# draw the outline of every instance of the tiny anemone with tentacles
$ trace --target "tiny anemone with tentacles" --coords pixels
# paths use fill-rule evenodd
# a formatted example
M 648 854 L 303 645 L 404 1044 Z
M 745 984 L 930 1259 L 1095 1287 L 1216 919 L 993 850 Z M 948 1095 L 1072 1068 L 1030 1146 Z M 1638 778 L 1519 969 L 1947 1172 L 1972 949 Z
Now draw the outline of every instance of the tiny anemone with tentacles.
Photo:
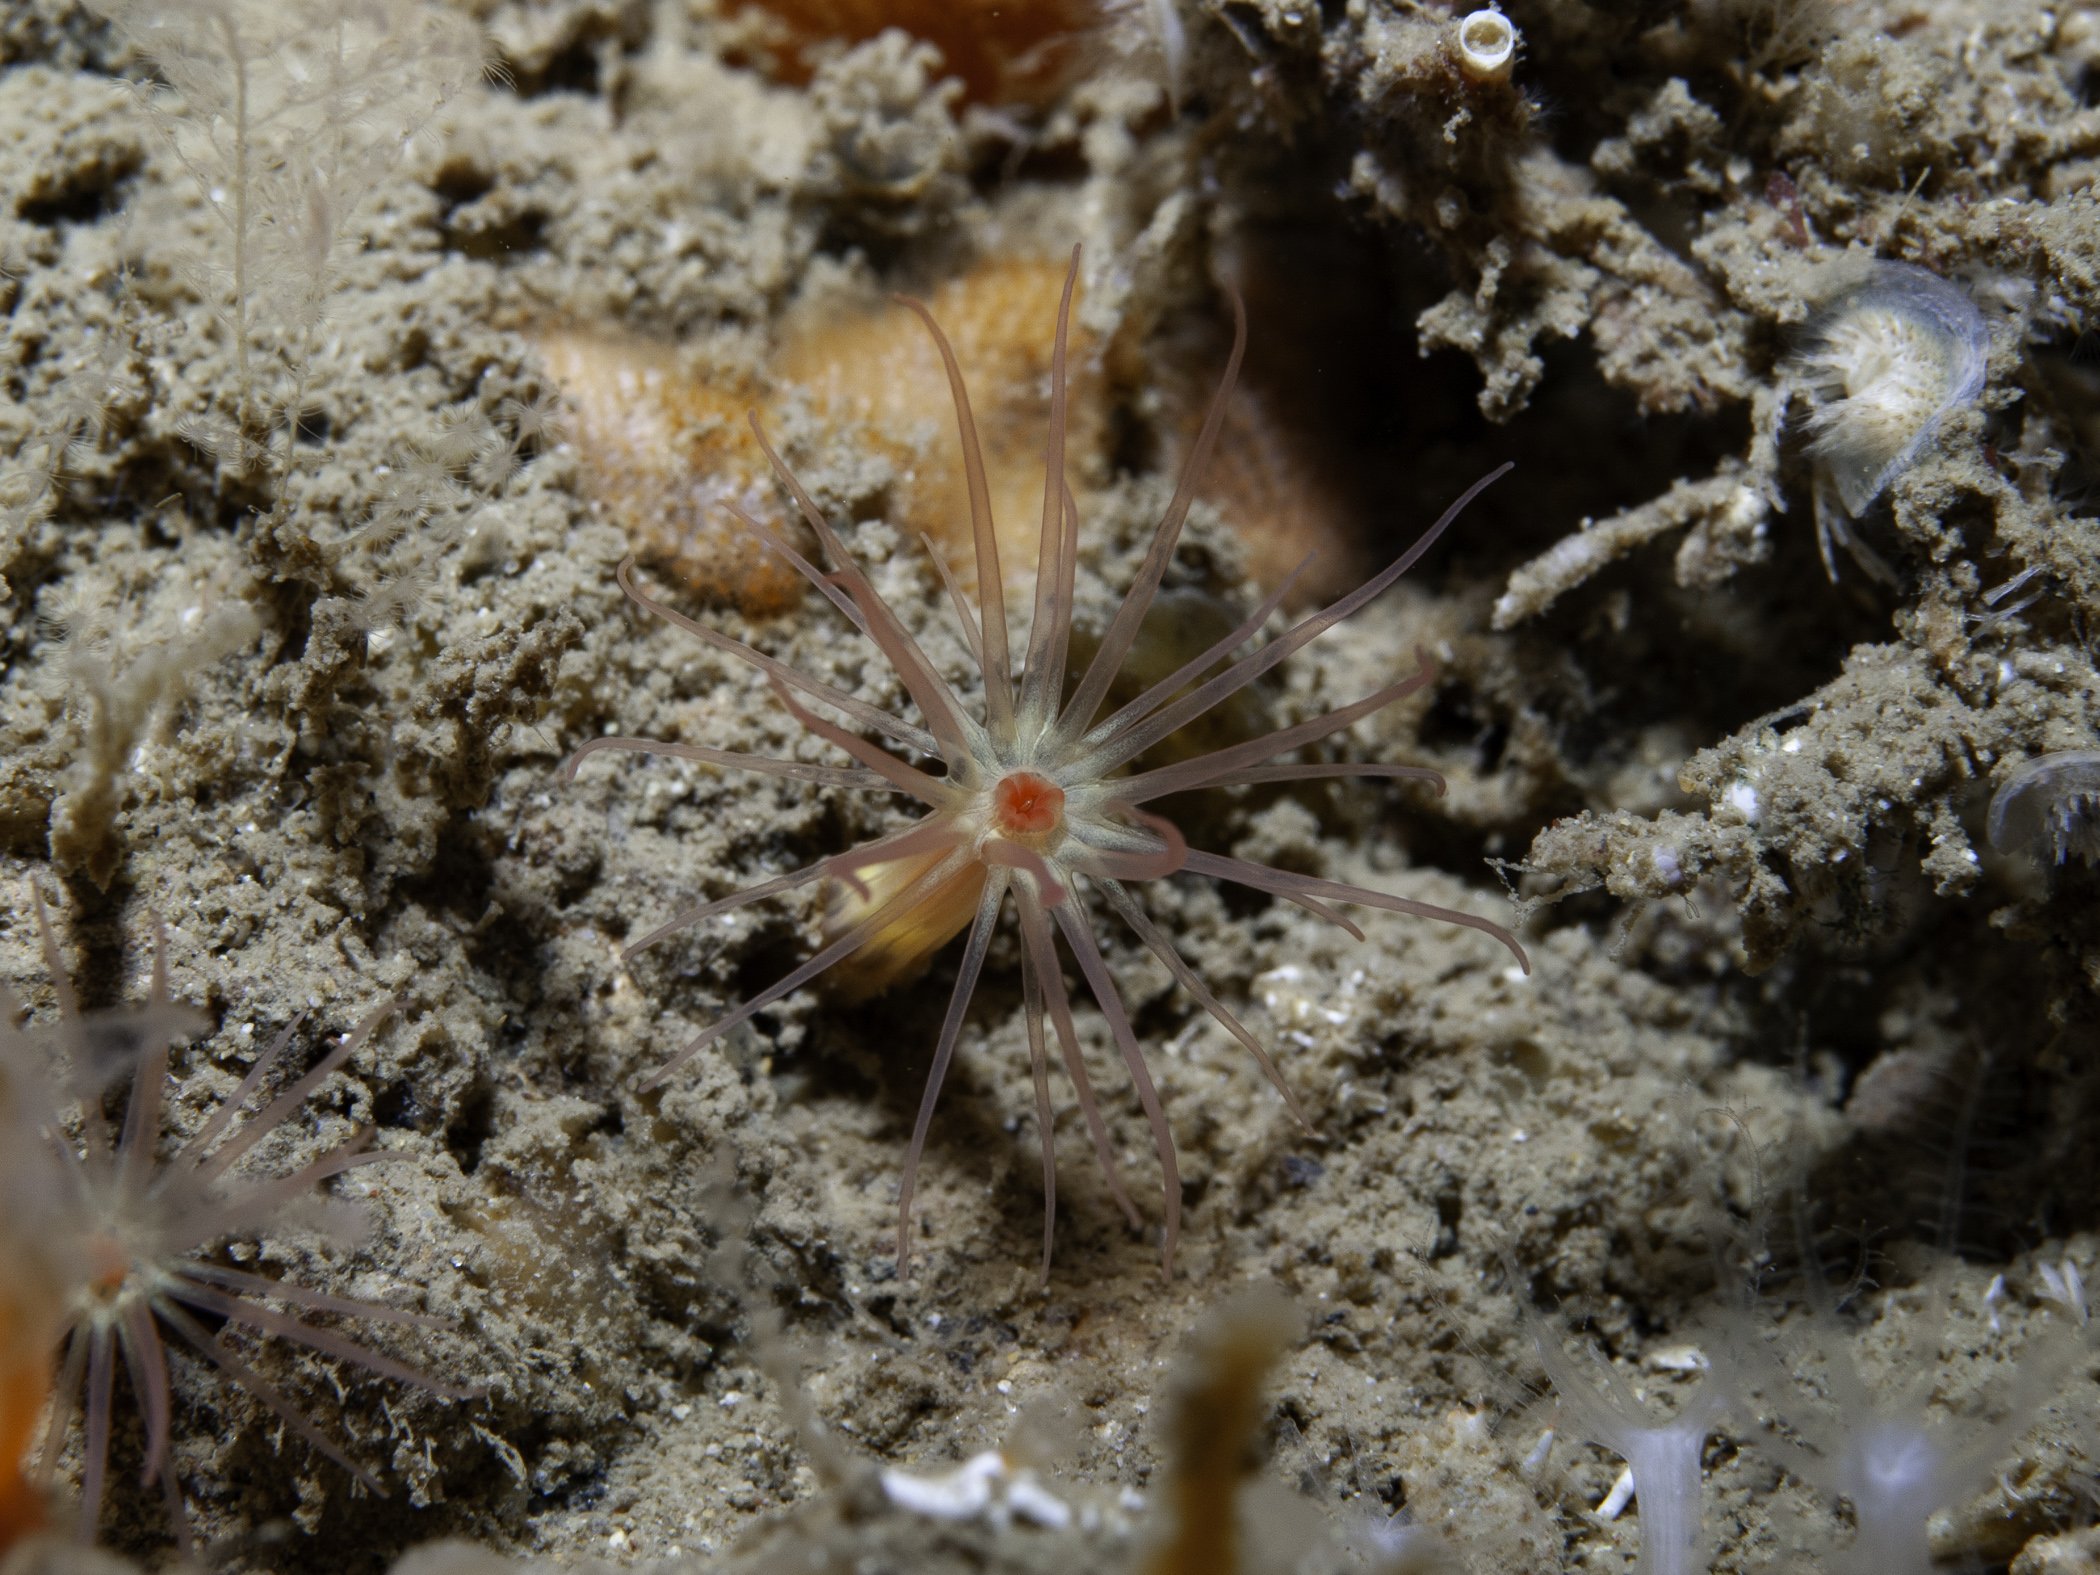
M 205 1018 L 169 997 L 165 933 L 157 918 L 151 994 L 145 1007 L 82 1014 L 37 891 L 31 898 L 61 1019 L 51 1036 L 71 1064 L 67 1087 L 78 1096 L 79 1145 L 49 1122 L 60 1196 L 52 1213 L 70 1248 L 73 1293 L 62 1319 L 65 1351 L 36 1478 L 49 1487 L 85 1384 L 78 1539 L 94 1541 L 111 1437 L 116 1358 L 120 1353 L 146 1426 L 141 1485 L 160 1484 L 178 1546 L 187 1560 L 192 1551 L 186 1508 L 171 1449 L 172 1397 L 163 1328 L 193 1348 L 314 1448 L 382 1497 L 386 1489 L 232 1348 L 234 1325 L 275 1336 L 453 1399 L 479 1393 L 441 1381 L 270 1303 L 324 1313 L 447 1329 L 450 1321 L 379 1304 L 336 1297 L 212 1261 L 204 1252 L 227 1238 L 262 1231 L 326 1179 L 396 1154 L 361 1151 L 371 1128 L 288 1175 L 236 1173 L 235 1166 L 302 1106 L 397 1007 L 391 1000 L 365 1016 L 330 1052 L 243 1125 L 234 1123 L 277 1064 L 307 1014 L 301 1013 L 256 1059 L 242 1081 L 171 1158 L 158 1160 L 169 1043 L 207 1028 Z M 113 1143 L 100 1096 L 106 1073 L 122 1062 L 135 1067 L 122 1128 Z
M 1191 849 L 1173 823 L 1141 807 L 1168 794 L 1223 786 L 1354 776 L 1443 780 L 1425 767 L 1272 760 L 1337 733 L 1432 682 L 1435 667 L 1418 646 L 1416 672 L 1354 703 L 1311 720 L 1179 763 L 1121 775 L 1144 752 L 1252 683 L 1394 584 L 1505 465 L 1468 489 L 1414 545 L 1376 578 L 1234 662 L 1281 604 L 1296 573 L 1213 646 L 1105 718 L 1098 716 L 1162 584 L 1246 347 L 1245 313 L 1236 297 L 1234 350 L 1178 485 L 1133 583 L 1068 697 L 1066 691 L 1078 532 L 1077 506 L 1064 479 L 1067 330 L 1079 258 L 1075 250 L 1060 306 L 1051 364 L 1051 406 L 1034 610 L 1018 675 L 1001 594 L 1001 567 L 969 398 L 948 341 L 923 303 L 898 298 L 922 319 L 944 358 L 954 400 L 972 517 L 981 605 L 974 612 L 944 564 L 939 569 L 983 679 L 982 715 L 975 714 L 939 673 L 751 418 L 758 441 L 834 568 L 827 575 L 753 518 L 739 518 L 884 653 L 919 711 L 917 723 L 891 714 L 663 605 L 635 585 L 632 558 L 620 565 L 618 583 L 634 603 L 763 673 L 780 703 L 805 729 L 860 762 L 857 767 L 823 766 L 648 739 L 604 736 L 582 746 L 564 767 L 566 779 L 597 749 L 635 750 L 843 789 L 909 794 L 929 810 L 913 827 L 677 915 L 627 949 L 627 956 L 708 918 L 826 879 L 842 891 L 817 954 L 696 1036 L 645 1085 L 652 1087 L 710 1043 L 850 956 L 891 977 L 967 928 L 968 937 L 903 1166 L 898 1222 L 899 1274 L 906 1274 L 914 1181 L 935 1105 L 1002 910 L 1010 900 L 1020 928 L 1023 1001 L 1043 1158 L 1045 1279 L 1055 1227 L 1055 1181 L 1045 1023 L 1051 1022 L 1108 1185 L 1135 1229 L 1140 1217 L 1120 1179 L 1081 1053 L 1054 941 L 1061 934 L 1114 1039 L 1151 1128 L 1164 1179 L 1163 1271 L 1170 1272 L 1179 1229 L 1180 1189 L 1172 1133 L 1094 931 L 1090 894 L 1115 912 L 1197 1002 L 1252 1055 L 1300 1120 L 1304 1117 L 1271 1055 L 1191 969 L 1129 888 L 1184 871 L 1236 882 L 1291 901 L 1363 938 L 1334 904 L 1371 906 L 1472 927 L 1501 941 L 1528 972 L 1528 958 L 1507 929 L 1469 913 Z M 921 769 L 864 733 L 944 765 L 942 775 Z M 797 694 L 844 716 L 850 727 L 817 716 Z

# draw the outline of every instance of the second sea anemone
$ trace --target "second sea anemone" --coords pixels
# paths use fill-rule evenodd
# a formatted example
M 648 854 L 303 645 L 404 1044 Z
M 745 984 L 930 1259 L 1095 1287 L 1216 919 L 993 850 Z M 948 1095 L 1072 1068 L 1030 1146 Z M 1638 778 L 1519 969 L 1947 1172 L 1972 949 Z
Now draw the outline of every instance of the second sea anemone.
M 444 1329 L 448 1320 L 323 1293 L 214 1261 L 207 1252 L 229 1238 L 261 1232 L 328 1178 L 395 1155 L 360 1151 L 370 1129 L 287 1175 L 241 1173 L 238 1163 L 298 1111 L 329 1076 L 359 1050 L 396 1005 L 390 1001 L 369 1014 L 310 1070 L 244 1123 L 238 1118 L 283 1056 L 304 1013 L 258 1056 L 242 1081 L 171 1158 L 158 1158 L 169 1041 L 199 1032 L 206 1020 L 169 998 L 165 933 L 157 934 L 151 999 L 143 1009 L 82 1014 L 64 970 L 39 895 L 31 894 L 61 1018 L 56 1037 L 67 1053 L 78 1103 L 79 1145 L 53 1131 L 62 1191 L 55 1222 L 71 1250 L 75 1288 L 63 1321 L 65 1350 L 38 1470 L 39 1481 L 50 1484 L 80 1397 L 84 1397 L 79 1541 L 94 1541 L 111 1443 L 116 1366 L 120 1356 L 146 1424 L 141 1483 L 159 1483 L 178 1544 L 186 1558 L 193 1549 L 172 1446 L 173 1397 L 164 1331 L 191 1347 L 300 1437 L 382 1497 L 386 1489 L 236 1351 L 236 1327 L 276 1337 L 447 1397 L 464 1399 L 477 1391 L 450 1385 L 280 1307 Z M 109 1067 L 125 1060 L 135 1066 L 122 1131 L 113 1141 L 101 1105 L 100 1086 Z

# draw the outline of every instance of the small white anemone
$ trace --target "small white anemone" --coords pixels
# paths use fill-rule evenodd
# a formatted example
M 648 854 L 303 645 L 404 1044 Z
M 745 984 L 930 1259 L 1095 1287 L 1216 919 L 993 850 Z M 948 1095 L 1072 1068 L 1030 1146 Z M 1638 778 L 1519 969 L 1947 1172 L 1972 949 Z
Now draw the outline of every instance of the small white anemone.
M 1859 517 L 1918 459 L 1948 413 L 1972 402 L 1984 388 L 1989 332 L 1981 312 L 1960 288 L 1920 267 L 1877 261 L 1861 279 L 1838 293 L 1820 316 L 1813 337 L 1791 363 L 1788 381 L 1807 401 L 1816 467 L 1816 514 L 1820 547 L 1827 573 L 1836 578 L 1830 543 L 1834 537 L 1871 576 L 1893 584 L 1895 572 L 1853 533 L 1848 522 Z M 1828 505 L 1833 492 L 1843 512 Z
M 2073 853 L 2090 863 L 2100 862 L 2100 750 L 2083 749 L 2048 753 L 2027 762 L 2014 771 L 1992 797 L 1987 819 L 1988 837 L 1994 848 L 2005 853 L 2030 848 L 2039 861 L 2060 865 Z

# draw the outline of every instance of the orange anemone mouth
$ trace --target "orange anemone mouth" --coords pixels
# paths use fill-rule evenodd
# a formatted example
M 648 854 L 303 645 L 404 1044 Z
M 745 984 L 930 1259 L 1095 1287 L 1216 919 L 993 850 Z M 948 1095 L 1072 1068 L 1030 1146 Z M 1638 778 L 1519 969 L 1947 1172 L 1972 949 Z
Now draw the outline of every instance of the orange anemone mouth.
M 86 1243 L 86 1253 L 90 1267 L 87 1286 L 100 1300 L 107 1301 L 114 1297 L 123 1287 L 130 1274 L 130 1266 L 127 1253 L 119 1242 L 107 1234 L 97 1234 Z
M 1039 837 L 1062 828 L 1065 795 L 1062 789 L 1046 778 L 1032 771 L 1021 770 L 1006 774 L 993 789 L 993 824 L 1002 835 L 1019 838 Z

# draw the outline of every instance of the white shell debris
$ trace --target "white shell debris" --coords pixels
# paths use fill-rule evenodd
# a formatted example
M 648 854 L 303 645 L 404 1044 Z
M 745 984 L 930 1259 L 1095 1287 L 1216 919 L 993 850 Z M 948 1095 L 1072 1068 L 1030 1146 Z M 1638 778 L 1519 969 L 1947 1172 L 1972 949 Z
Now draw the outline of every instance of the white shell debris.
M 1511 73 L 1519 36 L 1513 24 L 1496 7 L 1490 7 L 1469 13 L 1457 21 L 1456 47 L 1460 68 L 1469 79 L 1482 83 L 1506 81 Z
M 1042 1486 L 1031 1469 L 1014 1470 L 999 1451 L 984 1451 L 946 1474 L 924 1478 L 891 1468 L 881 1472 L 881 1484 L 886 1497 L 900 1507 L 928 1517 L 961 1522 L 983 1516 L 1000 1528 L 1019 1520 L 1050 1530 L 1064 1530 L 1072 1520 L 1072 1510 Z
M 1702 1372 L 1710 1370 L 1711 1362 L 1701 1349 L 1692 1344 L 1677 1344 L 1660 1348 L 1648 1354 L 1646 1360 L 1649 1366 L 1658 1370 L 1680 1372 Z

